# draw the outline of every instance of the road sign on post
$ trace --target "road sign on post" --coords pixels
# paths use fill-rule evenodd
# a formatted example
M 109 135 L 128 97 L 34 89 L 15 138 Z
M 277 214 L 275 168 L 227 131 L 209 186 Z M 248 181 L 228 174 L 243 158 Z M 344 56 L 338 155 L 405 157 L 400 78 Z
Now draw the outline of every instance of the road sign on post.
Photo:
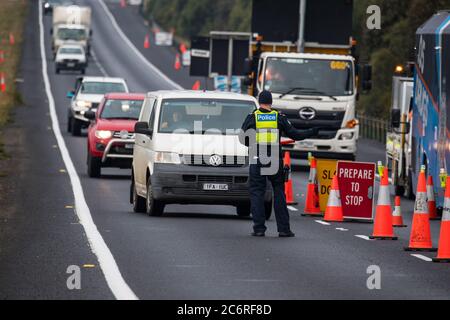
M 193 37 L 191 40 L 191 57 L 190 72 L 190 76 L 194 76 L 207 77 L 209 76 L 210 42 L 210 37 Z
M 376 163 L 367 163 L 355 162 L 339 161 L 337 165 L 337 175 L 338 179 L 344 218 L 348 219 L 363 220 L 373 220 L 374 196 L 374 190 L 376 167 Z

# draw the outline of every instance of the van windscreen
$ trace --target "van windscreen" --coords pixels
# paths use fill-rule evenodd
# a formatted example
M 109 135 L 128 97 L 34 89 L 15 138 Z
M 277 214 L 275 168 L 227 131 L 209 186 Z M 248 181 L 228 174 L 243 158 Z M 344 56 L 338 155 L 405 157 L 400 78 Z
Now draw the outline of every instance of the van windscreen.
M 256 108 L 256 105 L 251 101 L 208 99 L 166 99 L 162 101 L 158 127 L 160 133 L 201 134 L 231 134 L 240 128 L 246 116 Z

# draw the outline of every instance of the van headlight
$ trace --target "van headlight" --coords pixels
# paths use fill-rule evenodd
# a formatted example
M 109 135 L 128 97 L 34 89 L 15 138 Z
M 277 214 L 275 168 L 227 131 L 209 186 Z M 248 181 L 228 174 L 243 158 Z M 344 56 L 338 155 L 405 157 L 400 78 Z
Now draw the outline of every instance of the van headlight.
M 113 133 L 112 131 L 104 130 L 96 130 L 95 132 L 95 136 L 99 139 L 108 139 L 112 137 Z
M 181 164 L 181 160 L 179 154 L 170 152 L 156 152 L 155 155 L 155 163 L 174 164 Z

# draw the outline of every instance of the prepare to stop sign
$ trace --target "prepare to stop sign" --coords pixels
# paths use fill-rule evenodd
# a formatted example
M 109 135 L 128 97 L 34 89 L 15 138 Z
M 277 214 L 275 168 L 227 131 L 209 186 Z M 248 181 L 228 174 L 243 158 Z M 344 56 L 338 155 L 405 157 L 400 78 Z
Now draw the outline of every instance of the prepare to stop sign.
M 341 201 L 344 217 L 348 219 L 354 219 L 373 220 L 373 198 L 376 167 L 375 163 L 365 163 L 353 162 L 339 161 L 337 165 L 337 173 L 341 197 Z

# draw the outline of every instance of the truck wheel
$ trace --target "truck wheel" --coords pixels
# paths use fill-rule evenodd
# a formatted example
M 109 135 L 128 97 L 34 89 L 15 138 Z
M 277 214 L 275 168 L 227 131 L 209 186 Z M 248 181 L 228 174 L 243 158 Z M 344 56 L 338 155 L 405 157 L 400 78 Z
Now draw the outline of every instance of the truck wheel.
M 268 202 L 265 202 L 264 206 L 265 208 L 265 214 L 266 220 L 270 220 L 272 213 L 272 201 Z
M 146 211 L 146 203 L 145 198 L 140 197 L 137 193 L 136 190 L 134 181 L 134 177 L 132 177 L 132 181 L 130 187 L 130 192 L 131 196 L 130 197 L 131 202 L 133 205 L 133 211 L 136 213 L 145 213 Z
M 81 126 L 82 128 L 81 122 L 74 118 L 72 118 L 71 125 L 71 130 L 72 136 L 81 136 Z
M 151 182 L 149 177 L 147 184 L 147 192 L 146 207 L 146 211 L 148 215 L 153 216 L 160 216 L 163 214 L 164 208 L 164 204 L 159 201 L 155 200 L 153 197 L 153 192 Z
M 97 157 L 93 157 L 89 152 L 88 155 L 88 159 L 87 168 L 88 166 L 87 172 L 89 177 L 93 178 L 97 178 L 101 176 L 101 158 Z
M 236 207 L 236 212 L 239 217 L 246 217 L 250 216 L 250 208 L 251 208 L 249 204 L 241 204 Z

